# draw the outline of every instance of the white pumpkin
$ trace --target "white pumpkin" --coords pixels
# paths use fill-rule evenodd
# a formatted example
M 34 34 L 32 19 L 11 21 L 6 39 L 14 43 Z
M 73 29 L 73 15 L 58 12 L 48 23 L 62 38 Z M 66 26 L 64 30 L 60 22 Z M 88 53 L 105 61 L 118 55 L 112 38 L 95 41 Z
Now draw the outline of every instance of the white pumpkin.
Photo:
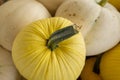
M 5 3 L 6 4 L 1 5 L 0 10 L 0 45 L 1 45 L 5 48 L 9 50 L 11 50 L 14 39 L 19 31 L 25 26 L 32 22 L 37 20 L 40 19 L 47 18 L 51 16 L 50 14 L 44 6 L 37 1 L 33 0 L 12 0 Z
M 56 16 L 60 16 L 66 18 L 79 25 L 80 26 L 82 26 L 81 31 L 85 39 L 87 51 L 87 56 L 96 55 L 104 52 L 115 46 L 120 40 L 120 35 L 119 37 L 120 31 L 120 13 L 111 5 L 107 3 L 106 4 L 105 6 L 101 6 L 98 4 L 97 3 L 95 0 L 70 0 L 72 1 L 67 1 L 62 4 L 58 9 L 56 13 Z M 102 0 L 103 2 L 107 0 Z M 101 5 L 103 5 L 102 3 Z
M 21 78 L 13 63 L 11 53 L 10 55 L 10 51 L 9 53 L 8 51 L 4 49 L 0 46 L 0 80 L 21 80 Z

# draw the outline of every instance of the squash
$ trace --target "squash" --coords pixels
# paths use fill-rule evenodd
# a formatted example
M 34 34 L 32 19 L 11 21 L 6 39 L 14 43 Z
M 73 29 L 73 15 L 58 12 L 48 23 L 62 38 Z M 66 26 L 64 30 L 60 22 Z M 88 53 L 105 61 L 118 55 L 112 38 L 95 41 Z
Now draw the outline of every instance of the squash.
M 0 19 L 1 17 L 0 22 L 0 45 L 2 45 L 2 46 L 10 51 L 11 51 L 12 47 L 12 46 L 14 39 L 19 31 L 25 26 L 30 23 L 39 19 L 41 19 L 51 17 L 50 13 L 47 10 L 43 5 L 38 2 L 34 0 L 11 0 L 7 2 L 0 6 Z
M 87 59 L 85 63 L 85 65 L 82 71 L 80 76 L 81 78 L 81 80 L 102 80 L 100 76 L 93 71 L 94 69 L 94 65 L 96 61 L 96 57 L 91 57 Z
M 48 9 L 52 16 L 54 16 L 55 13 L 58 7 L 65 1 L 67 0 L 37 0 L 40 2 Z
M 54 18 L 49 18 L 36 21 L 30 24 L 21 31 L 20 32 L 15 39 L 13 44 L 12 53 L 13 60 L 20 74 L 28 80 L 76 80 L 80 74 L 83 68 L 85 61 L 85 51 L 86 53 L 84 40 L 79 30 L 80 26 L 75 25 L 70 21 L 66 19 L 59 17 L 52 17 Z
M 120 12 L 120 0 L 108 0 L 108 2 L 115 6 Z
M 120 80 L 120 42 L 119 44 L 115 46 L 115 47 L 108 51 L 104 53 L 104 54 L 101 59 L 100 66 L 100 76 L 101 76 L 103 80 Z
M 9 52 L 0 46 L 0 80 L 21 80 L 20 77 L 20 76 L 13 63 L 11 54 L 9 53 L 11 52 Z
M 111 4 L 107 3 L 107 0 L 102 0 L 99 2 L 94 1 L 96 0 L 68 0 L 70 1 L 66 1 L 57 9 L 56 16 L 58 16 L 66 18 L 79 25 L 82 26 L 81 31 L 81 32 L 84 37 L 86 45 L 87 52 L 87 56 L 91 56 L 100 54 L 110 49 L 116 45 L 120 40 L 120 35 L 119 37 L 120 31 L 120 14 L 116 9 L 115 10 Z

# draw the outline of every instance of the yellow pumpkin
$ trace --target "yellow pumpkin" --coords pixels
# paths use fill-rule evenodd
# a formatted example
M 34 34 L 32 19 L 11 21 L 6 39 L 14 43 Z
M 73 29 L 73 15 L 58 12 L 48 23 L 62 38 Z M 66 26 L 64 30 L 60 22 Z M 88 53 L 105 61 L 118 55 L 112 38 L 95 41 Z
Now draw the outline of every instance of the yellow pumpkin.
M 100 76 L 101 76 L 103 80 L 120 80 L 120 42 L 117 46 L 110 50 L 105 53 L 104 54 L 102 57 L 100 64 Z
M 84 41 L 82 36 L 80 32 L 74 31 L 73 29 L 78 27 L 76 26 L 68 26 L 74 24 L 70 21 L 66 19 L 58 17 L 53 17 L 55 18 L 49 18 L 37 21 L 32 23 L 23 29 L 17 36 L 13 44 L 12 52 L 13 60 L 17 68 L 21 74 L 22 75 L 27 79 L 30 80 L 76 80 L 80 74 L 83 68 L 85 61 L 85 51 L 86 53 Z M 76 35 L 74 35 L 73 31 L 75 32 Z M 64 39 L 67 37 L 69 37 L 68 39 Z M 70 34 L 72 34 L 71 38 L 70 35 Z M 78 33 L 79 34 L 76 34 L 76 32 Z

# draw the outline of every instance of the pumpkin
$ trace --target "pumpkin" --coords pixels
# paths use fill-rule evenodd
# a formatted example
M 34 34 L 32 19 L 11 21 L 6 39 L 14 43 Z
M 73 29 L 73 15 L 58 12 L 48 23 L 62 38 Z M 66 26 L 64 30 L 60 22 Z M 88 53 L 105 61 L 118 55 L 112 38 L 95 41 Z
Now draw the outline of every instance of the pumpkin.
M 108 0 L 108 2 L 115 6 L 120 12 L 120 0 Z
M 100 76 L 94 72 L 94 66 L 96 61 L 96 57 L 91 57 L 87 59 L 85 63 L 85 65 L 82 71 L 80 76 L 81 78 L 81 80 L 102 80 Z
M 81 30 L 81 32 L 84 37 L 86 45 L 87 55 L 87 56 L 91 56 L 100 54 L 110 49 L 116 45 L 120 40 L 120 35 L 119 37 L 120 31 L 120 13 L 110 4 L 105 0 L 101 0 L 100 2 L 96 2 L 95 0 L 70 0 L 66 1 L 58 8 L 56 12 L 56 16 L 58 16 L 66 18 L 72 21 L 72 22 L 77 24 L 82 27 Z
M 52 15 L 53 17 L 58 7 L 65 1 L 67 0 L 37 0 L 40 2 L 47 8 Z
M 11 52 L 9 52 L 0 46 L 0 80 L 20 80 L 20 76 L 13 63 L 11 54 L 9 53 Z
M 12 51 L 13 60 L 17 68 L 20 73 L 24 77 L 29 80 L 76 80 L 80 74 L 83 68 L 85 61 L 85 47 L 84 40 L 81 34 L 77 29 L 81 28 L 80 27 L 75 25 L 70 21 L 66 19 L 59 17 L 52 17 L 54 18 L 50 18 L 39 20 L 30 24 L 21 31 L 20 32 L 15 39 L 13 46 Z
M 0 19 L 1 17 L 0 22 L 0 45 L 2 45 L 2 46 L 10 51 L 11 51 L 12 47 L 12 46 L 14 39 L 19 31 L 25 26 L 30 23 L 37 20 L 50 17 L 50 15 L 46 8 L 41 4 L 37 1 L 33 0 L 13 0 L 9 1 L 0 6 Z
M 115 47 L 108 51 L 104 53 L 104 54 L 101 59 L 100 66 L 100 76 L 101 76 L 103 80 L 120 80 L 120 42 L 119 44 L 115 46 Z

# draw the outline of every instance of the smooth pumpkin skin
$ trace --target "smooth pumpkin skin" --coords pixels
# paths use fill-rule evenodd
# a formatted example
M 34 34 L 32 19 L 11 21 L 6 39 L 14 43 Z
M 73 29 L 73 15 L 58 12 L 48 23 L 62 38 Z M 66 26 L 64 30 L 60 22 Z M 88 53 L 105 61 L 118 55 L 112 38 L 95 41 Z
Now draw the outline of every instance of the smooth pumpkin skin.
M 100 75 L 102 78 L 102 80 L 120 80 L 120 42 L 119 44 L 110 50 L 105 53 L 104 54 L 102 57 L 100 64 Z
M 0 80 L 21 80 L 21 79 L 20 75 L 16 69 L 14 64 L 13 63 L 11 53 L 2 47 L 0 45 Z
M 12 0 L 8 1 L 0 6 L 0 45 L 1 45 L 8 50 L 11 51 L 12 49 L 13 42 L 16 36 L 23 27 L 31 23 L 32 22 L 37 20 L 46 18 L 51 17 L 50 13 L 48 11 L 42 4 L 35 0 Z
M 23 29 L 17 36 L 14 42 L 12 50 L 12 54 L 14 62 L 16 66 L 19 71 L 26 79 L 31 80 L 76 80 L 80 74 L 83 68 L 85 61 L 85 52 L 86 52 L 85 48 L 85 44 L 82 36 L 81 33 L 79 33 L 70 38 L 63 41 L 62 41 L 56 49 L 52 51 L 46 46 L 47 40 L 50 36 L 51 34 L 57 30 L 67 26 L 73 24 L 72 22 L 66 19 L 58 17 L 54 17 L 56 18 L 49 18 L 37 21 L 32 23 Z
M 64 2 L 63 2 L 57 10 L 55 16 L 60 16 L 68 19 L 82 27 L 81 28 L 81 32 L 83 35 L 85 39 L 86 47 L 87 56 L 91 56 L 100 54 L 110 49 L 115 46 L 115 45 L 119 43 L 120 39 L 120 35 L 119 37 L 120 31 L 120 13 L 116 10 L 113 8 L 110 7 L 113 7 L 112 5 L 108 3 L 105 3 L 107 4 L 103 6 L 105 7 L 102 7 L 98 4 L 96 2 L 96 0 L 69 0 Z M 97 0 L 97 1 L 101 1 L 101 0 Z M 104 0 L 102 0 L 102 1 L 106 1 Z M 108 4 L 110 5 L 108 7 Z M 112 39 L 111 37 L 112 35 Z M 110 24 L 107 24 L 108 23 Z

